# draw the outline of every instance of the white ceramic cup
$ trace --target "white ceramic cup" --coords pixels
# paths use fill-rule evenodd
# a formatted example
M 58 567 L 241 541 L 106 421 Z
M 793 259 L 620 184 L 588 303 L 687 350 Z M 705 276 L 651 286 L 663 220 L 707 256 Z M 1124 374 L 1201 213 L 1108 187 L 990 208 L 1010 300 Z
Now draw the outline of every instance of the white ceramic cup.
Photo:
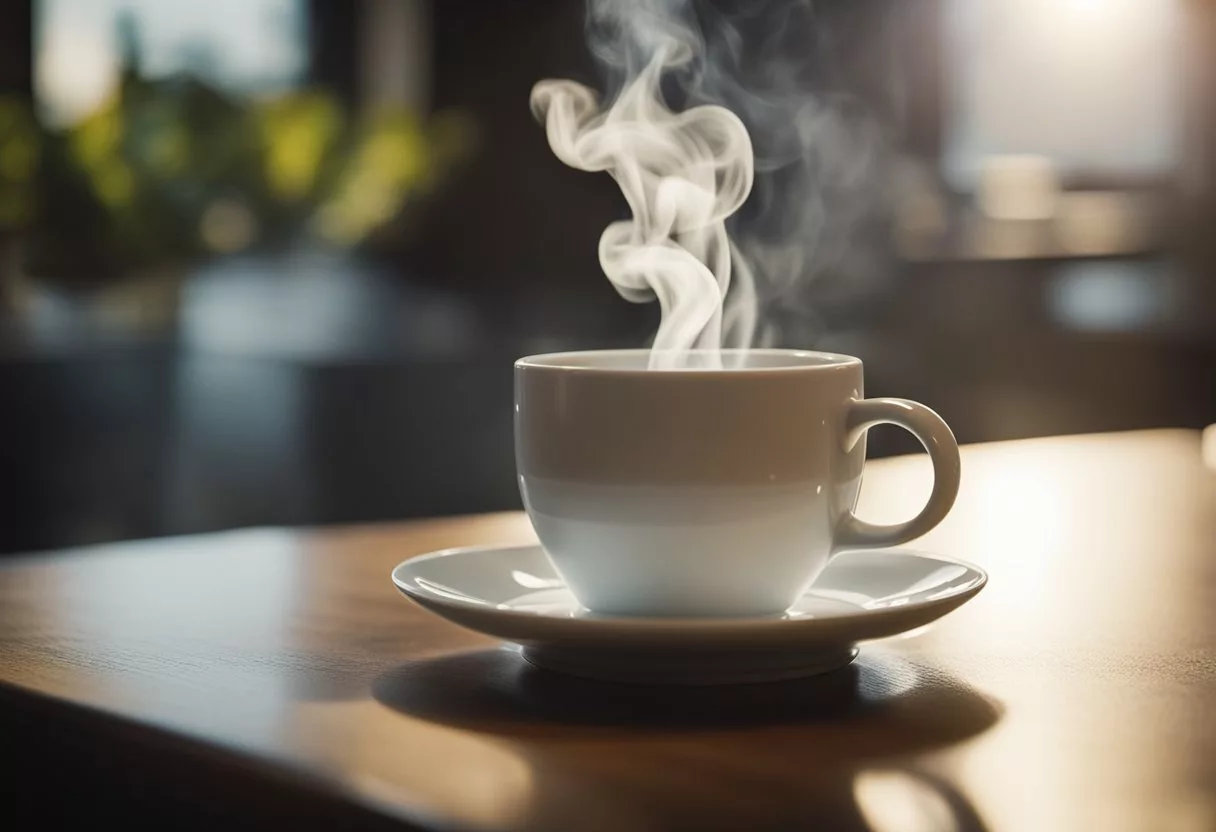
M 928 532 L 946 516 L 956 497 L 961 472 L 958 446 L 946 422 L 924 405 L 900 399 L 863 399 L 863 364 L 856 357 L 808 351 L 759 349 L 743 352 L 722 350 L 723 369 L 650 370 L 648 350 L 574 352 L 526 357 L 515 364 L 515 433 L 517 466 L 524 505 L 542 545 L 580 603 L 593 612 L 612 615 L 717 617 L 780 614 L 804 593 L 834 553 L 842 549 L 899 545 Z M 852 514 L 860 491 L 867 428 L 888 422 L 912 432 L 928 450 L 936 473 L 925 509 L 909 521 L 891 526 L 871 525 Z

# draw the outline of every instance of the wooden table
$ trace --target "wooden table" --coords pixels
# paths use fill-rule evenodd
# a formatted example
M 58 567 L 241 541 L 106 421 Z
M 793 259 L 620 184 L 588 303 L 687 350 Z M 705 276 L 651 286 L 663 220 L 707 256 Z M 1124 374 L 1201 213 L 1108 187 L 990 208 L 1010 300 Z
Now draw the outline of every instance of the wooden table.
M 991 583 L 976 600 L 923 633 L 867 647 L 854 669 L 825 679 L 728 689 L 666 690 L 594 684 L 530 669 L 517 655 L 433 617 L 399 597 L 387 578 L 391 566 L 409 556 L 444 546 L 531 539 L 524 517 L 502 515 L 328 531 L 261 530 L 111 546 L 19 560 L 0 566 L 0 744 L 7 767 L 0 793 L 0 827 L 10 815 L 39 828 L 74 816 L 96 819 L 132 810 L 181 828 L 391 828 L 395 826 L 525 829 L 1179 830 L 1216 830 L 1216 473 L 1204 465 L 1198 433 L 1169 431 L 1005 443 L 965 449 L 963 489 L 956 510 L 922 547 L 975 561 L 990 570 Z M 922 458 L 876 462 L 865 485 L 861 512 L 877 521 L 904 517 L 927 492 L 930 469 Z

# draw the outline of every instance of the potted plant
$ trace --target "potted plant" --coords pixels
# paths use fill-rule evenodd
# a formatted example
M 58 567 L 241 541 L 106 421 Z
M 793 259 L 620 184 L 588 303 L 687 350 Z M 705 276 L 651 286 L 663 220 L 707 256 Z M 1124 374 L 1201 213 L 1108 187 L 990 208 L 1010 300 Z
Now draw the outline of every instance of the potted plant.
M 470 127 L 460 114 L 441 114 L 426 120 L 409 111 L 386 109 L 354 118 L 330 94 L 306 90 L 264 101 L 235 97 L 189 75 L 150 81 L 134 65 L 125 70 L 115 93 L 95 112 L 65 129 L 45 129 L 22 102 L 0 101 L 0 240 L 6 241 L 2 298 L 28 323 L 53 306 L 52 320 L 67 320 L 74 333 L 100 328 L 139 333 L 163 331 L 174 322 L 182 280 L 200 261 L 237 252 L 281 253 L 303 246 L 350 248 L 363 244 L 431 190 L 469 147 Z

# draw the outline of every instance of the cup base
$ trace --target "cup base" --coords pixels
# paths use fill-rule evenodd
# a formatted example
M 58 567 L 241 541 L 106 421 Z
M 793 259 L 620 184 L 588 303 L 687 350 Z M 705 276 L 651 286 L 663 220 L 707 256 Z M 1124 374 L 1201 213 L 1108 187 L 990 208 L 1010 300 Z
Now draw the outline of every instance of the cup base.
M 849 665 L 859 653 L 856 647 L 837 647 L 792 655 L 787 652 L 751 654 L 732 650 L 718 655 L 701 651 L 632 651 L 624 652 L 572 649 L 549 645 L 523 647 L 522 658 L 538 668 L 599 681 L 655 685 L 703 685 L 748 684 L 785 681 L 829 673 Z

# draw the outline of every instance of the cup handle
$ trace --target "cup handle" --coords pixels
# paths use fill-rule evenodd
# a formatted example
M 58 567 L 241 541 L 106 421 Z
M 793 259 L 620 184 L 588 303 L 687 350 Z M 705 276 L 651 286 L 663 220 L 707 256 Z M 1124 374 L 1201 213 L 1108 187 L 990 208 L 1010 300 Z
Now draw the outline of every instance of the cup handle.
M 859 519 L 851 510 L 842 517 L 836 536 L 836 549 L 900 545 L 927 533 L 944 519 L 955 501 L 960 483 L 961 463 L 958 445 L 950 428 L 938 414 L 924 405 L 911 401 L 893 398 L 859 399 L 850 404 L 845 423 L 845 448 L 850 451 L 869 428 L 882 424 L 894 424 L 913 434 L 927 450 L 934 467 L 933 489 L 926 504 L 917 516 L 906 522 L 890 525 L 874 525 Z

